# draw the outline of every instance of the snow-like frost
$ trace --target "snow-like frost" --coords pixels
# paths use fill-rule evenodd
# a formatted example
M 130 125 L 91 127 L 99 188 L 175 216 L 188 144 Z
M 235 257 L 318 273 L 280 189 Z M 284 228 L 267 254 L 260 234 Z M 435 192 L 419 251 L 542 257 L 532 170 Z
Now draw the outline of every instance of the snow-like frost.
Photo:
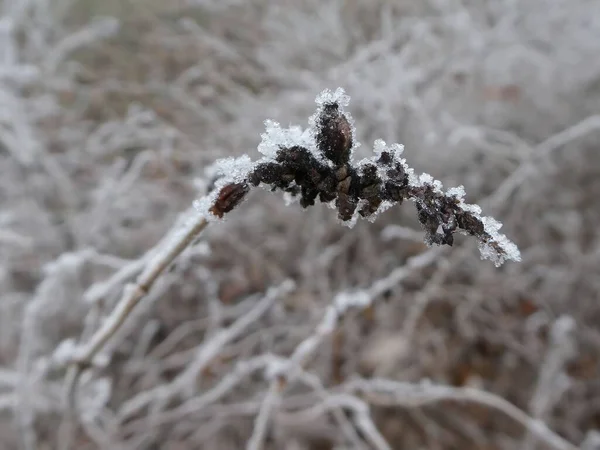
M 214 165 L 214 174 L 223 176 L 230 182 L 234 182 L 238 183 L 244 181 L 252 170 L 254 170 L 255 165 L 247 154 L 236 158 L 231 157 L 217 160 Z
M 350 96 L 346 94 L 345 90 L 339 86 L 333 93 L 329 88 L 324 90 L 316 97 L 315 102 L 320 106 L 333 103 L 337 103 L 341 108 L 348 106 L 350 102 Z
M 350 229 L 354 228 L 357 222 L 359 217 L 359 213 L 358 212 L 359 208 L 357 207 L 351 218 L 348 220 L 343 220 L 339 217 L 336 219 L 337 223 Z
M 458 205 L 462 208 L 461 209 L 474 215 L 479 218 L 479 216 L 482 212 L 482 211 L 481 207 L 475 204 L 460 203 L 462 204 Z
M 463 200 L 466 195 L 465 191 L 464 186 L 460 185 L 460 186 L 449 188 L 446 193 L 447 196 L 455 197 L 461 200 Z
M 379 156 L 387 149 L 387 145 L 385 141 L 381 139 L 377 139 L 374 143 L 374 153 L 378 156 Z
M 486 216 L 481 218 L 482 222 L 483 223 L 485 232 L 491 235 L 492 236 L 496 236 L 498 235 L 498 231 L 502 228 L 502 223 L 498 222 L 498 221 L 491 217 Z
M 258 151 L 270 160 L 274 160 L 281 147 L 286 147 L 301 146 L 307 148 L 315 153 L 315 141 L 310 129 L 303 130 L 301 126 L 291 126 L 288 128 L 282 128 L 279 123 L 271 120 L 265 120 L 265 132 L 261 134 L 261 141 L 258 147 Z
M 401 144 L 395 143 L 388 146 L 386 142 L 382 139 L 378 139 L 374 141 L 373 150 L 376 156 L 380 157 L 383 152 L 387 152 L 391 154 L 394 160 L 399 160 L 404 151 L 404 146 Z
M 488 259 L 494 263 L 496 267 L 500 267 L 505 261 L 510 260 L 518 262 L 521 261 L 521 257 L 520 252 L 517 246 L 509 240 L 502 234 L 498 234 L 491 239 L 494 241 L 483 241 L 479 242 L 478 246 L 482 260 Z M 502 252 L 498 252 L 492 245 L 493 242 L 502 249 Z

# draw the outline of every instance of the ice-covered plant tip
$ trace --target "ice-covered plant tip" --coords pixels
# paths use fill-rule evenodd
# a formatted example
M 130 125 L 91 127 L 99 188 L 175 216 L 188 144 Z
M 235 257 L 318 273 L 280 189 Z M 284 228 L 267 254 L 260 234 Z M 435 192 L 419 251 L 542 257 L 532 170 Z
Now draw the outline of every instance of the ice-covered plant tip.
M 519 249 L 499 231 L 502 225 L 493 218 L 482 216 L 479 206 L 465 203 L 463 199 L 465 193 L 462 186 L 443 191 L 441 182 L 426 174 L 417 176 L 402 157 L 403 146 L 396 144 L 388 146 L 382 139 L 375 142 L 373 156 L 357 162 L 353 160 L 353 149 L 357 146 L 352 118 L 344 109 L 349 103 L 349 98 L 340 87 L 334 92 L 325 89 L 316 99 L 318 106 L 316 113 L 309 118 L 309 127 L 303 131 L 300 127 L 281 128 L 277 122 L 266 121 L 266 131 L 258 148 L 263 157 L 254 162 L 246 155 L 236 159 L 232 158 L 217 161 L 210 171 L 217 179 L 212 194 L 194 204 L 209 222 L 221 218 L 240 204 L 252 187 L 263 186 L 273 191 L 280 190 L 293 199 L 297 199 L 303 208 L 313 205 L 318 200 L 336 209 L 340 222 L 352 226 L 360 216 L 373 221 L 378 213 L 405 200 L 415 202 L 419 220 L 425 231 L 426 244 L 452 245 L 456 231 L 478 238 L 482 258 L 492 260 L 498 267 L 506 260 L 520 261 Z

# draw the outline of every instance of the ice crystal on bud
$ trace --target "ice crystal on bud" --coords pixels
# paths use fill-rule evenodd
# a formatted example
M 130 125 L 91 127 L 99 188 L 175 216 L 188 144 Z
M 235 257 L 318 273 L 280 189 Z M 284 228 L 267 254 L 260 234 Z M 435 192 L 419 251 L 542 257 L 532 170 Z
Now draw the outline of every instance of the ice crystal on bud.
M 386 152 L 390 155 L 393 160 L 399 160 L 401 156 L 404 151 L 404 146 L 396 143 L 389 146 L 387 144 L 384 140 L 380 139 L 376 139 L 374 143 L 374 152 L 376 156 L 381 157 L 384 152 Z
M 276 159 L 277 153 L 281 148 L 287 148 L 295 146 L 302 146 L 312 150 L 315 148 L 313 136 L 312 138 L 311 130 L 304 130 L 299 126 L 292 126 L 288 128 L 282 128 L 279 123 L 271 120 L 265 120 L 265 132 L 261 134 L 261 142 L 258 147 L 259 152 L 269 159 Z
M 461 185 L 457 187 L 450 188 L 447 190 L 446 195 L 451 197 L 455 197 L 460 200 L 464 199 L 466 195 L 464 188 L 465 187 Z
M 327 104 L 337 103 L 340 107 L 345 107 L 349 105 L 350 101 L 350 96 L 346 94 L 344 88 L 339 87 L 333 92 L 328 89 L 323 90 L 320 94 L 316 97 L 315 102 L 320 106 Z
M 381 139 L 377 139 L 374 143 L 374 153 L 378 156 L 380 156 L 383 152 L 387 150 L 387 145 L 385 141 Z

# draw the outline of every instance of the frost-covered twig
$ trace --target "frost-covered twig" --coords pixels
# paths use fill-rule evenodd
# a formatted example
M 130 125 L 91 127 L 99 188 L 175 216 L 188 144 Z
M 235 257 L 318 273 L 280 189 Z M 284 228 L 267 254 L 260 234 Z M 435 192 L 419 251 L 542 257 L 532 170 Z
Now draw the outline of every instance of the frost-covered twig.
M 184 391 L 192 395 L 198 374 L 220 353 L 223 347 L 237 338 L 252 324 L 265 314 L 274 303 L 276 299 L 290 292 L 294 284 L 289 279 L 280 285 L 269 289 L 264 298 L 257 302 L 251 310 L 239 318 L 232 324 L 216 333 L 197 349 L 195 358 L 186 369 L 174 380 L 170 384 L 162 386 L 156 390 L 142 392 L 125 404 L 122 409 L 121 413 L 123 417 L 129 417 L 147 405 L 158 400 L 164 403 Z
M 269 422 L 272 411 L 277 405 L 280 400 L 277 384 L 271 384 L 262 402 L 257 416 L 255 420 L 253 432 L 246 446 L 247 450 L 261 450 L 263 447 L 263 443 L 266 437 Z
M 284 361 L 274 361 L 269 368 L 270 376 L 272 380 L 261 408 L 262 416 L 268 416 L 284 391 L 301 373 L 323 341 L 332 334 L 345 314 L 350 310 L 355 308 L 364 309 L 370 306 L 374 300 L 384 292 L 393 287 L 415 269 L 426 266 L 434 260 L 438 253 L 434 248 L 422 254 L 410 258 L 406 265 L 394 271 L 387 277 L 374 283 L 369 289 L 348 293 L 343 292 L 337 295 L 325 312 L 323 318 L 316 328 L 313 334 L 302 341 L 297 345 L 288 359 Z M 365 410 L 366 404 L 358 408 L 354 402 L 353 404 L 357 413 L 356 422 L 360 430 L 366 434 L 375 447 L 379 449 L 386 449 L 390 448 L 375 426 Z M 261 417 L 256 423 L 254 435 L 257 442 L 261 442 L 260 438 L 264 433 L 265 422 L 269 417 Z M 359 399 L 354 399 L 361 403 Z
M 545 421 L 548 415 L 557 404 L 571 385 L 571 380 L 564 370 L 567 362 L 575 353 L 575 346 L 573 335 L 576 322 L 571 316 L 562 316 L 555 321 L 550 330 L 550 343 L 538 376 L 537 384 L 529 406 L 530 412 L 536 420 Z M 530 432 L 526 435 L 523 446 L 526 450 L 536 449 L 535 434 Z
M 481 207 L 464 203 L 465 192 L 461 186 L 443 192 L 441 183 L 426 173 L 417 177 L 402 157 L 403 147 L 397 144 L 389 146 L 382 140 L 375 141 L 375 156 L 355 162 L 351 155 L 357 146 L 352 118 L 344 110 L 350 99 L 340 87 L 335 93 L 325 89 L 317 98 L 318 110 L 309 120 L 310 127 L 303 131 L 300 127 L 281 128 L 276 122 L 266 121 L 267 129 L 258 150 L 265 156 L 254 163 L 246 154 L 237 159 L 230 158 L 218 161 L 213 169 L 217 177 L 215 194 L 197 203 L 198 209 L 208 217 L 215 216 L 221 217 L 238 205 L 252 187 L 261 185 L 271 190 L 281 190 L 293 199 L 298 199 L 302 207 L 314 206 L 316 199 L 338 210 L 338 219 L 351 227 L 360 216 L 374 220 L 377 214 L 405 200 L 411 200 L 416 204 L 419 220 L 426 233 L 425 240 L 426 244 L 453 245 L 455 232 L 476 236 L 478 240 L 482 258 L 492 260 L 498 267 L 506 260 L 520 261 L 519 248 L 498 231 L 502 225 L 493 218 L 481 216 Z
M 76 402 L 76 390 L 82 370 L 92 364 L 95 356 L 100 352 L 109 339 L 118 331 L 131 312 L 139 302 L 149 291 L 157 279 L 179 254 L 188 247 L 207 225 L 207 221 L 203 216 L 192 215 L 177 234 L 156 253 L 134 283 L 129 284 L 124 288 L 122 296 L 116 307 L 100 328 L 93 334 L 89 341 L 76 351 L 65 378 L 65 406 L 68 413 L 65 418 L 63 440 L 67 449 L 70 445 L 70 437 L 77 407 Z
M 318 404 L 303 410 L 286 415 L 287 421 L 292 421 L 305 422 L 317 420 L 328 412 L 338 409 L 344 409 L 351 412 L 356 426 L 371 445 L 378 450 L 389 450 L 391 447 L 372 421 L 369 405 L 366 402 L 355 396 L 347 393 L 330 393 Z
M 356 379 L 343 386 L 349 391 L 361 396 L 372 404 L 385 406 L 396 405 L 419 406 L 442 401 L 450 401 L 469 402 L 483 405 L 498 410 L 510 417 L 551 447 L 560 450 L 575 450 L 575 446 L 547 427 L 544 422 L 531 417 L 508 401 L 491 393 L 472 388 L 457 388 L 449 386 L 435 385 L 426 382 L 418 384 L 398 382 L 384 379 L 374 379 L 368 380 Z

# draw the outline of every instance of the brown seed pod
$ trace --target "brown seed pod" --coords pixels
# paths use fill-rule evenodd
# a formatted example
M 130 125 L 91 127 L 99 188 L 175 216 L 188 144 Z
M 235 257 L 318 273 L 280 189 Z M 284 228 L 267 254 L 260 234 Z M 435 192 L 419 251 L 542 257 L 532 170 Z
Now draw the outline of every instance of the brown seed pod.
M 350 150 L 353 144 L 352 135 L 352 128 L 346 116 L 340 111 L 337 103 L 333 103 L 325 105 L 317 121 L 317 127 L 318 131 L 316 137 L 318 146 L 320 150 L 326 157 L 337 165 L 340 165 L 349 162 L 350 156 Z
M 243 199 L 249 191 L 249 187 L 247 183 L 243 182 L 244 183 L 233 183 L 227 185 L 221 189 L 214 204 L 209 211 L 214 215 L 221 218 L 237 206 Z

